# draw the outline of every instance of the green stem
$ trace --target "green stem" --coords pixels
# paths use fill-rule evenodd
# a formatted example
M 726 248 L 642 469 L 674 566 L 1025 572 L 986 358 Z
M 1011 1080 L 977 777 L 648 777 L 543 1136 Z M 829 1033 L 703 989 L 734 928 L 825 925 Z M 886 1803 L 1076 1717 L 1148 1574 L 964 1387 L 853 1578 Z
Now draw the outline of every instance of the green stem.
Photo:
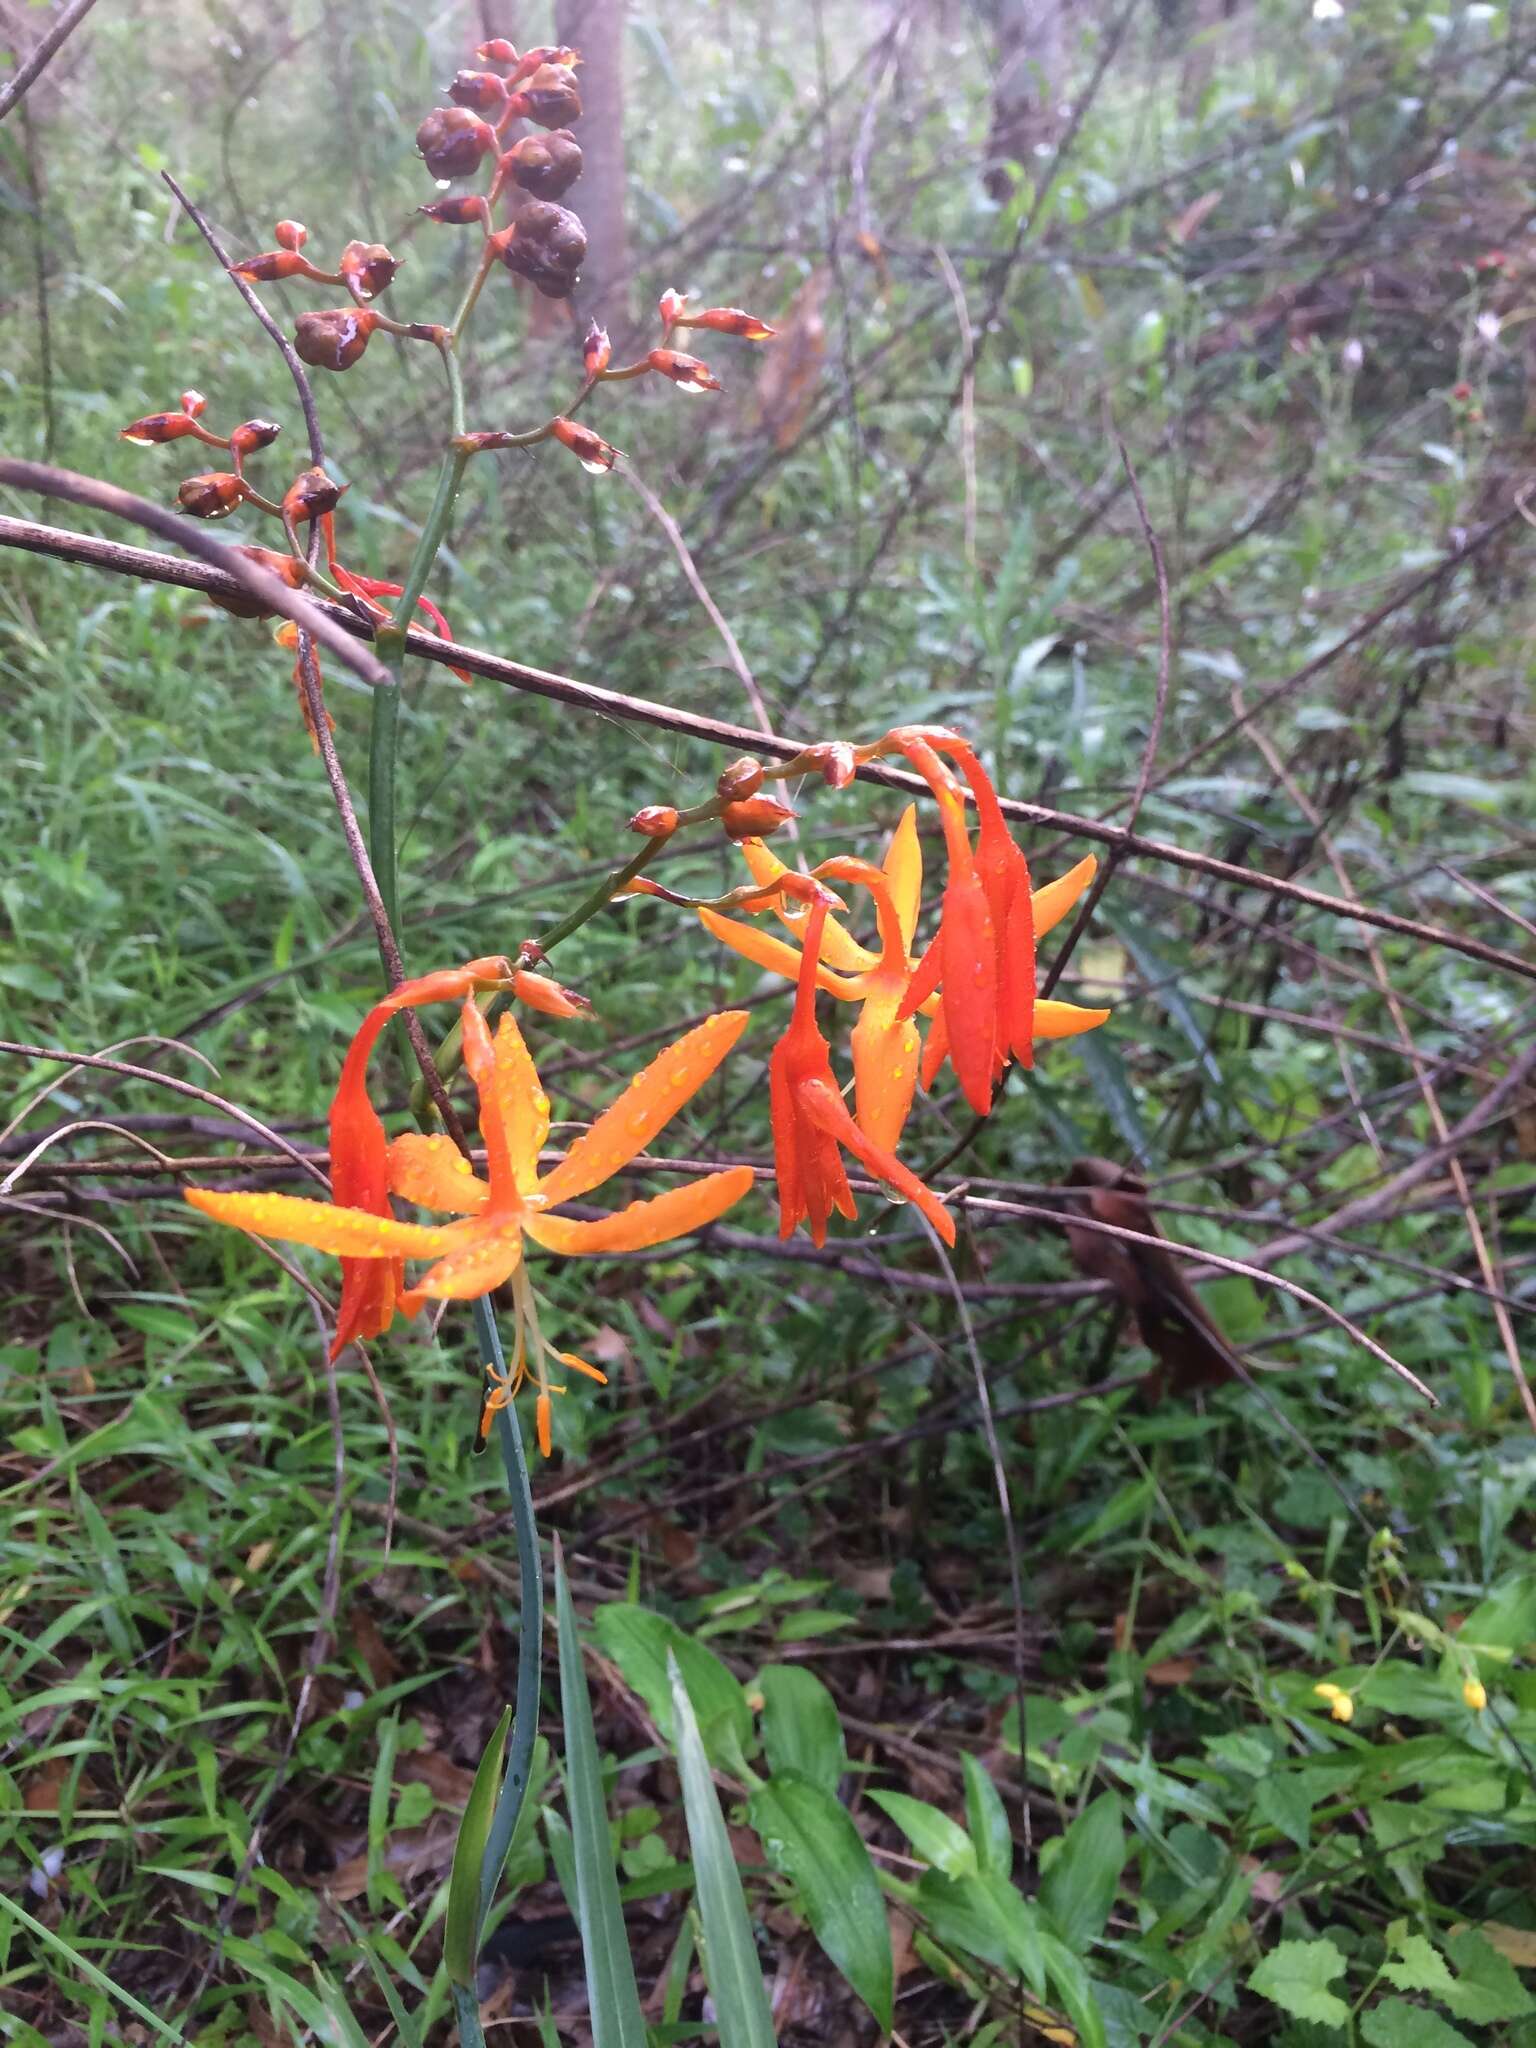
M 450 1986 L 455 2010 L 460 2048 L 486 2048 L 479 2016 L 478 2001 L 473 1990 L 453 1982 Z
M 527 1463 L 514 1403 L 508 1401 L 497 1413 L 497 1432 L 511 1501 L 519 1568 L 518 1659 L 514 1715 L 505 1776 L 491 1820 L 481 1871 L 480 1930 L 484 1927 L 527 1793 L 538 1726 L 541 1679 L 543 1578 Z M 473 1303 L 475 1329 L 485 1358 L 502 1373 L 506 1368 L 495 1316 L 486 1296 Z

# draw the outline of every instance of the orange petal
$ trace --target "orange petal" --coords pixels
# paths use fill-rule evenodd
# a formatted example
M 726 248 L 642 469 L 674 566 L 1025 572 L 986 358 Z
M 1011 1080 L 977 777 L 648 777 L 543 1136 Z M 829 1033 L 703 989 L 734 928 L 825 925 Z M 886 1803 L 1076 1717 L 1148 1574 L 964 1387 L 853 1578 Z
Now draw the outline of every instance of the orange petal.
M 797 1094 L 808 1119 L 848 1149 L 872 1173 L 920 1209 L 945 1243 L 953 1245 L 956 1236 L 954 1218 L 938 1199 L 893 1153 L 871 1141 L 852 1119 L 835 1087 L 815 1077 L 802 1083 Z
M 906 808 L 899 821 L 882 864 L 887 878 L 906 950 L 911 953 L 920 905 L 923 870 L 923 855 L 917 824 L 917 807 L 914 802 Z
M 918 1079 L 922 1040 L 915 1024 L 909 1020 L 897 1022 L 894 999 L 870 999 L 851 1036 L 857 1123 L 871 1140 L 893 1151 L 910 1111 Z
M 943 1009 L 950 1046 L 950 1057 L 966 1099 L 977 1115 L 986 1115 L 991 1108 L 998 1009 L 998 982 L 995 931 L 983 887 L 974 869 L 946 885 L 940 935 L 943 973 Z
M 1035 935 L 1037 939 L 1052 929 L 1078 901 L 1093 881 L 1098 865 L 1097 859 L 1091 855 L 1086 857 L 1063 876 L 1033 892 L 1032 898 Z
M 822 962 L 850 975 L 865 972 L 876 964 L 876 956 L 860 945 L 838 924 L 828 919 L 822 946 Z M 760 840 L 742 841 L 742 851 L 756 881 L 764 887 L 793 872 Z M 797 940 L 802 940 L 810 906 L 783 895 L 774 904 L 775 914 Z
M 794 980 L 798 975 L 802 951 L 754 926 L 702 907 L 697 915 L 711 935 L 754 965 Z M 858 987 L 823 964 L 818 972 L 818 985 L 841 1000 L 857 1000 L 861 991 Z
M 1112 1013 L 1109 1009 L 1092 1009 L 1053 1000 L 1041 1000 L 1034 1005 L 1033 1035 L 1036 1040 L 1057 1040 L 1076 1036 L 1096 1028 L 1106 1022 Z
M 518 1193 L 531 1194 L 537 1185 L 539 1155 L 546 1143 L 550 1125 L 550 1104 L 514 1015 L 509 1011 L 500 1019 L 495 1042 L 495 1088 L 508 1143 Z
M 473 1224 L 456 1228 L 474 1232 L 475 1236 L 437 1261 L 401 1301 L 402 1311 L 412 1314 L 427 1299 L 473 1299 L 484 1295 L 509 1278 L 522 1261 L 521 1232 L 515 1228 L 489 1229 Z
M 333 1254 L 356 1258 L 433 1257 L 452 1249 L 466 1225 L 424 1226 L 405 1223 L 364 1211 L 276 1193 L 225 1193 L 189 1187 L 183 1194 L 190 1205 L 217 1220 L 261 1236 L 307 1245 Z
M 742 1166 L 714 1173 L 649 1199 L 640 1200 L 611 1215 L 588 1222 L 543 1215 L 528 1218 L 527 1234 L 548 1250 L 563 1256 L 593 1253 L 640 1250 L 683 1235 L 715 1220 L 750 1190 L 754 1178 L 751 1168 Z
M 668 1047 L 632 1080 L 625 1092 L 570 1148 L 565 1158 L 539 1186 L 549 1205 L 556 1206 L 594 1188 L 632 1160 L 712 1074 L 738 1040 L 748 1021 L 747 1011 L 727 1011 L 709 1018 Z
M 608 1385 L 608 1376 L 604 1372 L 588 1363 L 574 1353 L 556 1352 L 556 1357 L 569 1368 L 577 1371 L 601 1385 Z
M 445 1135 L 403 1134 L 390 1143 L 387 1154 L 389 1192 L 420 1206 L 466 1216 L 481 1214 L 490 1201 L 489 1185 L 478 1177 L 453 1140 Z

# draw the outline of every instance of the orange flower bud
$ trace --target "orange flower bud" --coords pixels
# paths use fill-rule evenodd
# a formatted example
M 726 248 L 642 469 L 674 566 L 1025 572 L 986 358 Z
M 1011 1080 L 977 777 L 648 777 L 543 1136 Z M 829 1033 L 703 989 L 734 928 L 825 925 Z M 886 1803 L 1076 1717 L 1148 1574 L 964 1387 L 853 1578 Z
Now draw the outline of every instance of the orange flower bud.
M 280 281 L 296 275 L 310 274 L 313 269 L 308 260 L 296 251 L 281 249 L 258 254 L 230 266 L 231 274 L 243 277 L 252 282 Z
M 687 326 L 712 330 L 753 341 L 762 341 L 773 337 L 777 331 L 741 309 L 716 307 L 687 316 L 683 322 Z
M 526 136 L 502 156 L 499 167 L 502 173 L 534 197 L 551 200 L 559 198 L 580 176 L 583 161 L 580 147 L 568 129 L 560 128 L 545 136 Z
M 240 505 L 248 491 L 242 479 L 233 473 L 206 473 L 186 479 L 178 488 L 178 502 L 181 510 L 190 516 L 212 520 L 226 517 Z
M 669 287 L 662 295 L 658 308 L 661 319 L 669 326 L 674 325 L 684 318 L 686 307 L 686 296 Z
M 416 143 L 432 176 L 444 180 L 471 175 L 496 142 L 495 132 L 488 123 L 466 108 L 451 107 L 433 109 L 417 128 Z
M 298 251 L 308 239 L 308 232 L 305 226 L 297 221 L 285 219 L 277 223 L 274 230 L 274 237 L 280 248 L 291 251 Z
M 717 778 L 717 795 L 728 800 L 734 801 L 755 795 L 762 785 L 764 774 L 762 763 L 753 757 L 743 756 L 728 765 Z
M 448 97 L 459 107 L 468 109 L 476 114 L 493 118 L 503 112 L 508 96 L 508 89 L 502 77 L 491 71 L 461 69 L 447 89 Z
M 590 323 L 583 345 L 583 362 L 585 373 L 589 379 L 597 377 L 608 365 L 611 359 L 611 345 L 608 333 L 595 320 Z
M 377 323 L 377 316 L 363 309 L 336 309 L 301 315 L 296 323 L 294 339 L 295 351 L 306 364 L 336 372 L 346 371 L 362 357 Z
M 301 473 L 285 493 L 282 503 L 283 513 L 296 524 L 312 520 L 334 511 L 348 485 L 338 484 L 327 475 L 323 468 L 316 466 Z
M 234 551 L 277 577 L 290 588 L 301 588 L 305 579 L 303 565 L 293 557 L 256 545 L 237 545 Z M 235 617 L 259 618 L 271 615 L 260 600 L 248 594 L 237 597 L 215 596 L 210 592 L 210 601 Z
M 527 118 L 545 129 L 562 128 L 581 118 L 582 106 L 574 71 L 564 63 L 545 63 L 540 66 L 512 97 L 512 104 Z
M 827 786 L 834 788 L 843 788 L 855 778 L 857 763 L 854 749 L 850 743 L 839 741 L 829 741 L 816 744 L 806 750 L 802 758 L 807 769 L 820 773 Z
M 186 390 L 180 396 L 180 405 L 183 412 L 194 419 L 200 416 L 206 408 L 207 401 L 203 395 L 195 390 Z
M 518 62 L 518 52 L 511 42 L 503 38 L 492 38 L 478 46 L 473 54 L 483 62 L 514 65 Z
M 436 222 L 461 225 L 477 221 L 488 223 L 489 211 L 485 197 L 480 194 L 465 194 L 452 196 L 416 209 L 420 214 Z
M 120 430 L 120 437 L 135 445 L 146 446 L 167 442 L 194 432 L 194 420 L 188 413 L 183 411 L 154 414 L 137 420 Z
M 388 288 L 401 266 L 384 245 L 378 243 L 368 244 L 353 240 L 345 246 L 338 264 L 342 279 L 354 299 L 361 303 L 372 300 Z
M 229 445 L 237 463 L 249 455 L 272 444 L 282 432 L 280 425 L 271 421 L 251 420 L 235 426 L 229 437 Z
M 548 297 L 570 296 L 588 245 L 585 230 L 576 214 L 549 202 L 535 199 L 521 211 L 499 253 L 509 270 L 530 280 Z
M 655 839 L 668 837 L 678 828 L 679 814 L 675 807 L 663 805 L 652 805 L 637 811 L 630 820 L 628 829 L 642 836 Z
M 553 66 L 574 69 L 582 60 L 576 50 L 563 46 L 538 46 L 528 49 L 515 63 L 515 67 L 508 81 L 509 85 L 516 86 L 546 66 Z
M 668 349 L 652 349 L 647 359 L 651 368 L 672 380 L 680 390 L 695 393 L 724 390 L 723 387 L 704 363 L 695 357 Z
M 543 1014 L 566 1018 L 590 1014 L 592 1006 L 589 1000 L 548 977 L 518 969 L 511 976 L 512 990 L 517 999 Z
M 797 816 L 791 807 L 774 797 L 758 794 L 727 803 L 721 814 L 722 824 L 729 837 L 735 840 L 769 836 Z
M 602 474 L 612 470 L 620 452 L 589 428 L 563 417 L 558 417 L 549 424 L 552 436 L 573 453 L 589 473 Z

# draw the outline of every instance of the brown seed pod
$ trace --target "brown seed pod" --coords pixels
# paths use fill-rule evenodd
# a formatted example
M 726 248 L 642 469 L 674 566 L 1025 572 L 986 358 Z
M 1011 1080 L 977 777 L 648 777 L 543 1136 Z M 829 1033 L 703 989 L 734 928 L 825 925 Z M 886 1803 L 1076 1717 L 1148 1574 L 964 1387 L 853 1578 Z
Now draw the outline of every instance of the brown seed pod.
M 583 467 L 593 474 L 602 474 L 612 470 L 619 455 L 618 451 L 593 430 L 578 422 L 558 416 L 550 424 L 550 434 L 577 457 Z
M 557 129 L 546 136 L 525 136 L 501 158 L 500 170 L 533 197 L 556 200 L 579 178 L 582 168 L 582 151 L 568 129 Z
M 256 545 L 237 544 L 233 550 L 258 566 L 267 570 L 290 588 L 301 589 L 304 581 L 303 565 L 290 556 Z M 209 592 L 210 601 L 233 616 L 245 618 L 260 618 L 272 615 L 270 609 L 252 594 L 244 593 L 237 597 L 225 597 Z
M 487 202 L 483 194 L 454 195 L 418 208 L 421 215 L 441 224 L 465 225 L 477 221 L 488 222 L 489 216 Z
M 467 108 L 451 107 L 433 109 L 418 127 L 416 142 L 430 172 L 435 178 L 450 179 L 473 174 L 486 154 L 496 146 L 495 132 L 489 124 Z
M 315 466 L 301 473 L 285 493 L 282 503 L 283 513 L 296 524 L 309 521 L 333 511 L 348 486 L 335 483 L 322 468 Z
M 763 764 L 753 757 L 743 756 L 732 762 L 722 771 L 717 780 L 717 793 L 721 798 L 734 801 L 755 795 L 762 785 L 764 774 Z
M 678 828 L 679 815 L 675 807 L 663 805 L 651 805 L 643 808 L 635 813 L 629 822 L 628 830 L 649 838 L 667 838 Z
M 456 106 L 468 109 L 478 115 L 494 119 L 504 110 L 508 96 L 507 85 L 499 74 L 485 70 L 461 69 L 447 90 L 448 96 Z
M 120 430 L 120 437 L 135 445 L 144 446 L 161 444 L 194 432 L 194 421 L 189 413 L 184 410 L 177 412 L 165 412 L 147 416 L 134 421 Z
M 280 247 L 286 250 L 296 251 L 302 247 L 308 237 L 307 227 L 295 220 L 285 219 L 277 223 L 274 229 L 274 238 Z
M 178 489 L 178 504 L 183 512 L 197 518 L 215 520 L 228 516 L 241 504 L 247 493 L 247 488 L 241 478 L 232 473 L 205 473 L 184 480 Z
M 790 806 L 773 797 L 759 794 L 726 804 L 721 814 L 722 823 L 729 837 L 735 840 L 769 836 L 797 815 Z
M 341 373 L 353 366 L 363 354 L 377 324 L 377 316 L 364 309 L 347 308 L 308 313 L 300 316 L 295 326 L 294 347 L 301 360 L 311 366 Z
M 250 420 L 237 425 L 229 435 L 229 444 L 232 454 L 241 459 L 250 454 L 271 445 L 280 435 L 281 427 L 278 423 L 260 420 Z
M 547 130 L 563 127 L 581 118 L 582 105 L 574 71 L 565 64 L 547 63 L 540 66 L 512 96 L 512 101 L 523 115 Z
M 501 249 L 502 259 L 509 270 L 530 280 L 548 297 L 567 296 L 575 283 L 587 246 L 586 232 L 579 218 L 569 210 L 546 201 L 534 200 L 518 215 L 510 235 Z
M 343 280 L 354 299 L 361 303 L 370 301 L 387 289 L 401 266 L 401 259 L 395 259 L 384 244 L 351 241 L 344 248 L 338 266 Z

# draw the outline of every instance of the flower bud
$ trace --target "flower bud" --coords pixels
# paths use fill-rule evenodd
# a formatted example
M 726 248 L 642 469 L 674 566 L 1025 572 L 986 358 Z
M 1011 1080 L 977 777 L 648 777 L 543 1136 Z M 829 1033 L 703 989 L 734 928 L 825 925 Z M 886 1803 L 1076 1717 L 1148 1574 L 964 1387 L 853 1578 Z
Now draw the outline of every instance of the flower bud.
M 555 66 L 573 69 L 582 61 L 578 52 L 568 47 L 560 46 L 539 46 L 528 49 L 517 61 L 508 81 L 509 85 L 515 87 L 546 66 Z
M 488 152 L 495 147 L 495 133 L 488 123 L 466 108 L 450 107 L 433 109 L 417 128 L 416 143 L 432 176 L 444 180 L 471 175 Z
M 762 341 L 773 337 L 777 331 L 741 309 L 717 307 L 686 316 L 683 325 L 717 331 L 751 341 Z
M 721 814 L 721 821 L 728 836 L 734 840 L 769 836 L 797 816 L 792 808 L 775 797 L 758 794 L 726 803 Z
M 186 390 L 180 396 L 180 405 L 183 412 L 193 419 L 198 418 L 206 408 L 207 401 L 201 393 L 195 390 Z
M 638 810 L 629 821 L 628 830 L 655 840 L 669 837 L 678 828 L 679 814 L 675 807 L 663 805 L 651 805 Z
M 438 223 L 462 225 L 477 221 L 488 222 L 489 212 L 486 198 L 480 194 L 455 195 L 418 208 L 420 214 Z
M 729 764 L 721 773 L 717 781 L 717 795 L 732 802 L 755 795 L 762 785 L 764 774 L 762 763 L 753 757 L 743 756 Z
M 574 454 L 589 473 L 602 474 L 612 470 L 620 452 L 585 425 L 562 417 L 558 417 L 550 422 L 550 434 Z
M 579 178 L 582 168 L 582 151 L 568 129 L 560 128 L 545 136 L 525 136 L 500 159 L 500 171 L 533 197 L 556 200 Z
M 661 319 L 669 327 L 676 324 L 684 318 L 686 307 L 686 296 L 669 287 L 662 295 L 658 308 Z
M 234 427 L 229 437 L 229 447 L 237 461 L 272 444 L 281 434 L 281 426 L 277 423 L 259 420 L 250 420 Z
M 680 390 L 696 394 L 712 391 L 722 391 L 723 387 L 704 363 L 695 357 L 668 349 L 652 349 L 647 359 L 651 368 L 672 380 Z
M 377 316 L 365 310 L 336 309 L 300 315 L 295 328 L 294 347 L 301 360 L 311 366 L 337 372 L 345 371 L 360 359 L 377 324 Z
M 539 126 L 548 129 L 562 128 L 581 118 L 582 106 L 574 72 L 569 66 L 559 63 L 545 63 L 513 94 L 512 102 L 524 116 Z
M 461 69 L 447 89 L 448 96 L 456 106 L 467 109 L 480 116 L 495 117 L 504 110 L 508 96 L 508 89 L 502 77 L 496 73 L 482 70 Z
M 839 741 L 828 741 L 815 744 L 806 750 L 801 758 L 807 770 L 819 773 L 830 788 L 841 788 L 846 786 L 855 778 L 857 763 L 854 749 L 850 743 Z
M 282 501 L 284 515 L 296 524 L 315 519 L 333 511 L 348 486 L 335 483 L 321 467 L 314 466 L 300 474 L 286 492 Z
M 481 62 L 514 65 L 519 61 L 517 50 L 511 42 L 503 38 L 491 38 L 477 47 L 474 53 Z
M 304 566 L 293 557 L 256 545 L 236 545 L 233 551 L 272 574 L 290 588 L 299 589 L 305 583 Z M 233 616 L 248 618 L 269 617 L 269 609 L 255 596 L 245 593 L 237 597 L 217 596 L 209 592 L 210 601 Z
M 345 246 L 338 264 L 342 279 L 353 298 L 360 303 L 367 303 L 387 289 L 401 266 L 400 260 L 394 258 L 382 243 L 369 244 L 353 240 Z
M 308 239 L 308 232 L 305 226 L 297 221 L 285 219 L 277 223 L 274 230 L 274 237 L 280 248 L 291 251 L 298 251 Z
M 159 413 L 141 418 L 120 430 L 120 437 L 135 445 L 146 446 L 168 442 L 194 432 L 194 419 L 187 411 Z
M 561 985 L 549 977 L 516 969 L 511 976 L 513 994 L 531 1008 L 543 1014 L 565 1018 L 581 1016 L 591 1013 L 592 1005 L 588 999 Z
M 246 496 L 247 487 L 239 476 L 232 473 L 206 473 L 186 479 L 179 487 L 177 496 L 180 509 L 190 516 L 211 520 L 226 517 L 239 506 Z
M 549 296 L 566 296 L 574 284 L 587 248 L 586 233 L 577 215 L 548 201 L 534 200 L 518 216 L 501 253 L 508 270 L 529 279 Z
M 1466 1706 L 1474 1712 L 1482 1712 L 1487 1706 L 1487 1692 L 1479 1678 L 1470 1675 L 1463 1684 L 1462 1695 Z
M 611 359 L 611 345 L 608 333 L 594 319 L 589 325 L 583 346 L 583 365 L 587 379 L 594 379 L 606 369 Z
M 296 275 L 309 274 L 314 267 L 297 251 L 281 249 L 261 253 L 231 265 L 231 274 L 242 277 L 251 282 L 267 282 L 280 281 Z

